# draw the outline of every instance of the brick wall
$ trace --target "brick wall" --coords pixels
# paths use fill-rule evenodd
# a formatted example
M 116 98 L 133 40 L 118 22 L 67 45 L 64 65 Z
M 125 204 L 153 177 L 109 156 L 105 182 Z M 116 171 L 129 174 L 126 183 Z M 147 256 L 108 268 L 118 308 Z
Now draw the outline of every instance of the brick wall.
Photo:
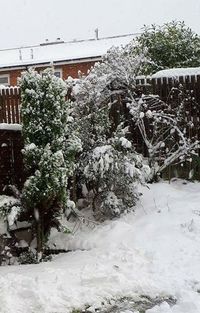
M 17 84 L 17 78 L 21 76 L 21 72 L 25 70 L 6 70 L 4 71 L 0 71 L 0 75 L 7 74 L 5 75 L 9 74 L 10 76 L 10 85 L 12 86 L 16 86 Z
M 85 74 L 87 74 L 88 70 L 96 63 L 94 62 L 85 62 L 84 63 L 80 63 L 68 64 L 62 66 L 62 67 L 57 66 L 57 68 L 62 68 L 63 74 L 63 79 L 65 79 L 69 76 L 74 77 L 72 78 L 77 78 L 78 76 L 78 71 L 80 71 Z
M 55 69 L 62 69 L 62 73 L 63 77 L 61 78 L 65 79 L 69 76 L 76 78 L 78 77 L 78 71 L 80 71 L 85 74 L 87 74 L 88 70 L 96 63 L 93 61 L 87 61 L 89 62 L 73 63 L 74 64 L 57 65 L 56 64 Z M 1 75 L 6 74 L 10 74 L 10 85 L 12 86 L 16 86 L 17 84 L 17 78 L 21 76 L 21 72 L 25 71 L 25 69 L 17 69 L 19 70 L 14 70 L 0 71 L 0 73 Z M 42 67 L 37 67 L 37 70 L 40 71 L 44 70 L 46 68 Z

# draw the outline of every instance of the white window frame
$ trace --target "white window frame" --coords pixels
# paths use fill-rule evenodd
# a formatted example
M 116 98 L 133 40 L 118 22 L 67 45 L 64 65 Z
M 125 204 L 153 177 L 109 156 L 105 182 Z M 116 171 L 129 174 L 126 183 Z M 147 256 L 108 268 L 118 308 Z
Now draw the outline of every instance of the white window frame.
M 61 73 L 60 74 L 60 78 L 63 78 L 63 72 L 62 68 L 55 68 L 54 71 L 54 73 L 57 72 Z
M 0 78 L 4 78 L 3 77 L 5 78 L 6 77 L 8 82 L 3 84 L 0 83 L 0 85 L 9 86 L 10 86 L 10 74 L 0 74 Z

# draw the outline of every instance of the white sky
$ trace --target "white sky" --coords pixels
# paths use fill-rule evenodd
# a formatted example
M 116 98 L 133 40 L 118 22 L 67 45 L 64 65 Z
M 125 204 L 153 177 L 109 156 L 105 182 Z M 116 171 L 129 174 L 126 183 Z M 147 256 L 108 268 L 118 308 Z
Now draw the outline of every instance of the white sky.
M 65 40 L 94 38 L 94 28 L 99 28 L 100 37 L 105 36 L 139 32 L 143 25 L 152 23 L 161 24 L 174 19 L 179 20 L 184 20 L 192 29 L 200 34 L 200 0 L 0 0 L 0 48 L 23 46 L 29 44 L 35 44 L 43 42 L 47 38 L 52 41 L 59 37 Z

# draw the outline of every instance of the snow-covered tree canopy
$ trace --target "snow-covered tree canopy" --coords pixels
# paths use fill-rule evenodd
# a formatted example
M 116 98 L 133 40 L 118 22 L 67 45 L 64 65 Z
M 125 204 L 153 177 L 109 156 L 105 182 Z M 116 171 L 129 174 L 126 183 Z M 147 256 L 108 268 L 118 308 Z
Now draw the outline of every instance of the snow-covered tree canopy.
M 145 145 L 146 149 L 145 157 L 148 159 L 148 163 L 152 169 L 152 176 L 163 171 L 166 167 L 174 162 L 179 162 L 195 151 L 198 146 L 197 139 L 188 135 L 188 130 L 191 126 L 185 119 L 184 115 L 185 105 L 184 96 L 181 101 L 177 101 L 173 107 L 169 104 L 163 102 L 157 96 L 151 95 L 143 95 L 136 84 L 136 77 L 140 74 L 148 60 L 142 55 L 138 56 L 134 56 L 133 51 L 133 45 L 131 44 L 123 48 L 112 48 L 103 59 L 102 63 L 96 64 L 87 77 L 82 78 L 73 82 L 68 80 L 69 87 L 73 85 L 72 92 L 76 100 L 75 109 L 75 113 L 79 125 L 83 143 L 83 151 L 87 151 L 92 148 L 101 145 L 106 145 L 118 132 L 119 127 L 122 129 L 121 136 L 131 142 L 133 151 L 141 152 L 141 145 Z M 135 144 L 139 139 L 139 146 Z
M 125 49 L 117 48 L 113 48 L 105 57 L 102 63 L 97 63 L 91 71 L 88 76 L 75 80 L 68 79 L 67 84 L 72 90 L 72 94 L 75 99 L 74 108 L 74 118 L 83 146 L 83 150 L 79 158 L 79 164 L 77 173 L 78 177 L 82 180 L 93 193 L 93 208 L 111 216 L 117 215 L 133 206 L 137 197 L 137 193 L 135 188 L 138 182 L 144 182 L 149 173 L 148 166 L 144 165 L 142 156 L 137 153 L 131 143 L 126 136 L 128 130 L 125 124 L 124 114 L 119 113 L 125 109 L 119 103 L 119 98 L 130 86 L 131 95 L 135 95 L 136 88 L 135 83 L 136 75 L 140 73 L 141 68 L 145 59 L 141 56 L 137 58 L 133 57 L 131 46 L 127 46 Z
M 134 50 L 136 54 L 141 53 L 145 53 L 146 55 L 151 61 L 144 69 L 144 74 L 150 74 L 154 73 L 159 70 L 163 69 L 179 67 L 195 67 L 200 66 L 200 36 L 193 32 L 190 28 L 186 26 L 184 22 L 180 22 L 172 21 L 174 22 L 166 23 L 161 26 L 153 25 L 149 26 L 145 26 L 143 32 L 135 41 L 135 45 Z
M 76 101 L 75 111 L 76 118 L 81 117 L 81 120 L 78 119 L 78 127 L 85 130 L 82 134 L 82 140 L 85 145 L 95 143 L 100 139 L 100 142 L 109 136 L 110 131 L 115 127 L 115 120 L 118 116 L 110 116 L 113 106 L 116 107 L 120 96 L 126 90 L 128 90 L 131 98 L 136 95 L 136 77 L 141 74 L 142 69 L 147 60 L 143 55 L 135 57 L 132 52 L 132 43 L 124 48 L 112 48 L 103 59 L 101 63 L 96 63 L 94 67 L 87 76 L 77 80 L 68 79 L 67 83 L 69 87 L 72 87 L 72 94 Z M 92 127 L 92 131 L 86 131 L 90 128 Z M 117 124 L 121 121 L 119 120 Z

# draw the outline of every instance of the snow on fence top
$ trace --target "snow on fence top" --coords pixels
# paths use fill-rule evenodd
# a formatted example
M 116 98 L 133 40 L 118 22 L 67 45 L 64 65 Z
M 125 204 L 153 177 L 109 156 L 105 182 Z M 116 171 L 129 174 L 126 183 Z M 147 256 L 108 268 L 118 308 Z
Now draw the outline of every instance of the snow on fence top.
M 105 54 L 112 46 L 124 46 L 130 42 L 136 35 L 134 34 L 125 35 L 95 39 L 75 41 L 75 40 L 70 42 L 58 41 L 52 43 L 48 42 L 38 45 L 21 48 L 10 49 L 0 50 L 0 68 L 9 67 L 31 65 L 56 62 L 66 61 L 71 62 L 75 60 L 90 58 L 99 58 Z
M 20 88 L 17 86 L 11 86 L 11 87 L 3 85 L 0 85 L 0 95 L 3 95 L 7 93 L 10 95 L 15 94 L 19 95 L 20 91 Z
M 22 125 L 20 124 L 15 123 L 13 124 L 4 123 L 0 123 L 0 130 L 8 130 L 17 131 L 21 131 L 22 129 Z
M 182 76 L 195 76 L 200 75 L 200 67 L 192 67 L 190 68 L 175 68 L 158 71 L 158 72 L 152 75 L 152 78 L 176 78 Z

